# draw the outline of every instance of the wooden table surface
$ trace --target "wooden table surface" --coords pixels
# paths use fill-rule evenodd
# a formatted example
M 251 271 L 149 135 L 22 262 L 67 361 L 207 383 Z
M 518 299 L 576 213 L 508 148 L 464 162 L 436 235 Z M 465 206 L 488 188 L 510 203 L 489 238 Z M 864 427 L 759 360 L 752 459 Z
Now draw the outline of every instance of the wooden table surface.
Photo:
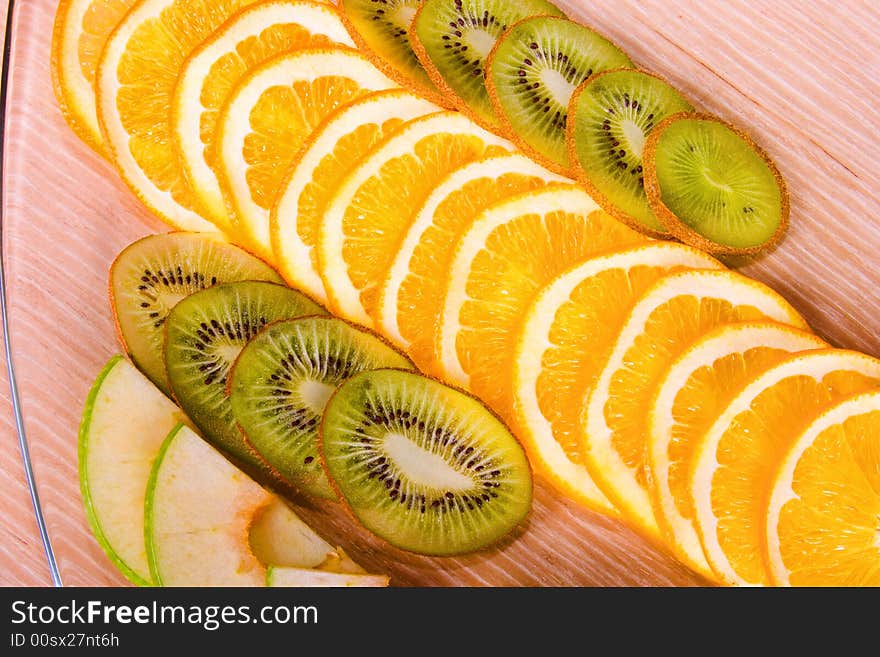
M 817 332 L 834 344 L 880 356 L 880 42 L 880 4 L 877 0 L 817 1 L 793 0 L 575 0 L 562 5 L 621 45 L 640 66 L 661 73 L 703 109 L 745 126 L 777 161 L 792 195 L 792 228 L 782 247 L 763 260 L 743 267 L 744 272 L 775 287 L 802 312 Z M 110 166 L 81 144 L 64 124 L 52 94 L 49 69 L 49 43 L 56 0 L 16 1 L 5 145 L 3 252 L 13 355 L 29 443 L 47 520 L 65 585 L 112 585 L 124 583 L 91 537 L 86 526 L 76 479 L 76 433 L 84 397 L 101 365 L 117 350 L 106 295 L 106 271 L 115 253 L 136 237 L 165 229 L 127 192 Z M 343 540 L 368 567 L 389 568 L 395 583 L 458 584 L 700 584 L 700 580 L 618 522 L 593 514 L 557 497 L 538 481 L 535 509 L 528 525 L 496 552 L 460 560 L 426 560 L 385 550 L 331 510 L 303 511 L 332 538 Z M 50 580 L 24 480 L 4 363 L 0 378 L 0 490 L 4 491 L 0 524 L 0 586 L 48 585 Z

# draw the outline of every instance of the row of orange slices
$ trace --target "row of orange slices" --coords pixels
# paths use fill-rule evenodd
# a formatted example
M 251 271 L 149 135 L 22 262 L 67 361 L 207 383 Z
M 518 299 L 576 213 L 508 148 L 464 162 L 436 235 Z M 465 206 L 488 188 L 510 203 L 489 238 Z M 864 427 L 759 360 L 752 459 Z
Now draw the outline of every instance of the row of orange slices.
M 505 418 L 526 445 L 536 470 L 572 497 L 604 513 L 620 514 L 651 537 L 662 539 L 684 562 L 716 581 L 743 584 L 879 584 L 880 565 L 880 362 L 855 352 L 833 349 L 812 334 L 796 311 L 779 295 L 690 247 L 649 239 L 609 217 L 581 188 L 517 153 L 513 145 L 453 111 L 445 111 L 389 80 L 354 44 L 334 6 L 305 0 L 61 0 L 53 47 L 55 83 L 64 114 L 80 136 L 113 162 L 144 203 L 175 228 L 218 231 L 276 265 L 286 279 L 342 317 L 377 330 L 408 353 L 423 371 L 471 390 Z

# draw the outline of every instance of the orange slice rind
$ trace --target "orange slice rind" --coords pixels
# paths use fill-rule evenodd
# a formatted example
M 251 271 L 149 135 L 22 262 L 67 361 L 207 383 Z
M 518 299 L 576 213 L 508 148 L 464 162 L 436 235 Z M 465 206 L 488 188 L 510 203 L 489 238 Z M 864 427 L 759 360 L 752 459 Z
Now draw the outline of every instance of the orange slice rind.
M 767 551 L 772 580 L 776 585 L 829 586 L 880 586 L 880 433 L 880 393 L 874 392 L 847 399 L 820 416 L 803 432 L 783 459 L 772 486 L 767 523 Z
M 650 490 L 655 513 L 666 542 L 683 562 L 702 574 L 713 579 L 714 573 L 706 560 L 694 523 L 694 514 L 688 487 L 694 449 L 699 440 L 726 405 L 750 380 L 794 352 L 827 348 L 827 343 L 810 333 L 772 322 L 746 322 L 720 326 L 696 342 L 673 363 L 658 383 L 650 409 L 647 458 L 650 471 Z
M 636 303 L 625 323 L 580 418 L 581 435 L 586 463 L 597 484 L 631 522 L 649 536 L 660 537 L 648 491 L 647 450 L 647 417 L 652 393 L 659 378 L 676 357 L 707 332 L 724 323 L 768 319 L 804 328 L 805 324 L 796 311 L 777 293 L 764 285 L 731 271 L 695 270 L 670 275 L 660 279 Z
M 457 112 L 441 111 L 410 121 L 373 150 L 343 181 L 326 210 L 319 232 L 318 262 L 331 310 L 356 323 L 372 328 L 380 286 L 403 237 L 419 207 L 442 179 L 460 166 L 484 157 L 509 152 L 513 147 L 508 141 L 488 132 Z
M 785 454 L 810 421 L 834 404 L 858 393 L 880 389 L 880 361 L 858 352 L 835 349 L 827 349 L 791 356 L 752 381 L 730 402 L 702 438 L 695 453 L 690 487 L 697 526 L 705 556 L 718 577 L 730 584 L 757 585 L 770 583 L 764 547 L 771 480 Z
M 288 283 L 300 289 L 323 304 L 327 304 L 327 295 L 319 273 L 317 251 L 318 229 L 327 206 L 341 182 L 376 145 L 398 129 L 405 121 L 440 110 L 437 106 L 401 89 L 371 93 L 344 106 L 328 117 L 306 142 L 296 164 L 291 170 L 270 213 L 270 236 L 274 260 Z
M 353 45 L 335 9 L 328 4 L 306 0 L 272 0 L 251 5 L 239 12 L 191 53 L 182 67 L 172 103 L 172 125 L 175 142 L 186 177 L 197 199 L 199 209 L 216 224 L 229 231 L 230 225 L 222 192 L 216 177 L 214 149 L 218 114 L 229 94 L 247 73 L 275 55 L 311 47 L 327 47 L 336 44 Z
M 534 466 L 562 492 L 590 506 L 607 512 L 612 506 L 593 480 L 584 462 L 577 428 L 581 405 L 591 391 L 629 310 L 642 291 L 665 274 L 688 268 L 721 268 L 720 263 L 700 251 L 673 243 L 659 242 L 592 258 L 566 271 L 541 290 L 526 311 L 513 354 L 513 391 L 517 433 L 527 450 Z
M 343 105 L 373 91 L 395 87 L 394 83 L 357 51 L 344 47 L 306 49 L 275 57 L 247 74 L 228 98 L 220 114 L 216 139 L 218 154 L 217 174 L 230 214 L 233 232 L 249 248 L 266 258 L 271 258 L 269 215 L 287 173 L 294 164 L 304 142 L 327 116 Z
M 453 254 L 453 246 L 458 235 L 479 213 L 500 200 L 565 179 L 550 172 L 521 154 L 509 154 L 475 161 L 453 172 L 436 187 L 418 211 L 394 258 L 380 293 L 377 314 L 377 325 L 389 339 L 407 352 L 423 371 L 433 370 L 435 337 L 440 300 L 446 276 Z

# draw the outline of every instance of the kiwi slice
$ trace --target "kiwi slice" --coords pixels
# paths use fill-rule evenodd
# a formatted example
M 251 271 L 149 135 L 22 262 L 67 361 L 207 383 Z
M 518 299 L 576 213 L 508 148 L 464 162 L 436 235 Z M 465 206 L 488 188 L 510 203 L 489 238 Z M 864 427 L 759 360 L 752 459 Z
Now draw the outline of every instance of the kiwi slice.
M 405 87 L 412 87 L 432 102 L 443 105 L 448 105 L 422 66 L 414 52 L 407 32 L 422 0 L 340 0 L 339 5 L 341 17 L 352 38 L 361 50 L 365 51 L 384 73 Z
M 457 108 L 487 128 L 496 130 L 499 126 L 485 86 L 485 70 L 486 60 L 499 37 L 514 23 L 526 17 L 541 14 L 563 16 L 562 12 L 554 5 L 544 0 L 520 0 L 516 3 L 502 0 L 426 0 L 417 12 L 410 29 L 410 38 L 414 51 L 430 77 L 440 90 L 451 97 Z
M 232 411 L 247 441 L 286 479 L 308 494 L 326 498 L 336 498 L 318 459 L 317 439 L 318 429 L 327 400 L 337 387 L 355 373 L 383 367 L 414 368 L 410 361 L 375 335 L 356 328 L 339 319 L 319 316 L 277 322 L 268 326 L 245 346 L 233 367 L 229 388 Z
M 695 113 L 683 113 L 668 117 L 650 134 L 645 146 L 645 181 L 647 197 L 652 209 L 666 228 L 680 240 L 716 254 L 753 255 L 778 243 L 787 228 L 789 213 L 789 199 L 783 178 L 770 158 L 747 134 L 716 117 Z
M 327 471 L 355 516 L 371 531 L 397 547 L 422 554 L 447 555 L 471 552 L 493 543 L 513 529 L 529 512 L 533 481 L 524 451 L 502 422 L 477 400 L 464 393 L 416 373 L 387 369 L 359 373 L 340 386 L 327 404 L 321 429 L 320 448 Z
M 564 18 L 548 16 L 537 16 L 522 20 L 508 29 L 498 41 L 487 62 L 486 84 L 495 112 L 520 147 L 551 169 L 564 174 L 570 171 L 569 157 L 566 149 L 565 134 L 569 104 L 572 94 L 581 83 L 594 74 L 610 69 L 633 66 L 632 62 L 626 54 L 610 41 L 590 28 Z
M 577 89 L 571 99 L 567 142 L 570 159 L 575 168 L 575 175 L 607 212 L 635 228 L 656 236 L 666 235 L 666 230 L 650 206 L 645 193 L 643 151 L 647 136 L 666 116 L 694 109 L 682 95 L 658 76 L 637 70 L 622 69 L 599 73 Z
M 175 398 L 183 410 L 214 446 L 228 454 L 251 475 L 264 478 L 276 475 L 244 441 L 237 427 L 226 390 L 229 371 L 245 344 L 270 322 L 301 316 L 320 314 L 322 309 L 302 294 L 286 286 L 260 281 L 244 281 L 217 285 L 193 294 L 179 302 L 166 318 L 164 354 L 168 378 Z
M 163 358 L 164 323 L 169 312 L 180 300 L 195 292 L 219 283 L 241 280 L 263 280 L 281 283 L 282 279 L 271 267 L 243 250 L 215 235 L 200 233 L 174 232 L 148 236 L 129 245 L 117 257 L 111 266 L 109 276 L 110 300 L 120 340 L 135 364 L 149 379 L 167 395 L 171 395 Z

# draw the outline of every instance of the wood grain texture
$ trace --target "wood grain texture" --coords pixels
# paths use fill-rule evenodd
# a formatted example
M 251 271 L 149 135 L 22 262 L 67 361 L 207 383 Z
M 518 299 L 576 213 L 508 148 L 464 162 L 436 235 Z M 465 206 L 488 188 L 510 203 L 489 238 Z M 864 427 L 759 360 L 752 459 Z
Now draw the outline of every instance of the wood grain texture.
M 643 67 L 660 73 L 687 94 L 697 106 L 747 128 L 779 164 L 792 194 L 792 228 L 784 244 L 767 258 L 745 265 L 742 271 L 775 287 L 802 312 L 818 333 L 835 344 L 880 355 L 880 117 L 877 95 L 880 90 L 880 9 L 875 1 L 723 0 L 621 0 L 595 3 L 578 0 L 562 3 L 572 13 L 616 41 Z M 89 533 L 83 513 L 76 476 L 76 435 L 81 409 L 92 379 L 117 349 L 106 294 L 107 269 L 114 255 L 134 238 L 166 229 L 130 195 L 110 166 L 79 142 L 63 121 L 52 94 L 49 70 L 49 42 L 56 0 L 27 0 L 17 3 L 6 133 L 3 243 L 13 354 L 36 474 L 65 585 L 124 585 Z M 598 516 L 556 496 L 539 481 L 533 514 L 516 535 L 494 551 L 461 559 L 426 559 L 391 550 L 361 530 L 337 508 L 300 508 L 305 517 L 369 568 L 391 572 L 394 585 L 642 585 L 701 584 L 698 578 L 615 520 Z M 0 484 L 5 493 L 0 534 L 0 585 L 47 585 L 49 578 L 24 482 L 4 371 L 0 376 Z

